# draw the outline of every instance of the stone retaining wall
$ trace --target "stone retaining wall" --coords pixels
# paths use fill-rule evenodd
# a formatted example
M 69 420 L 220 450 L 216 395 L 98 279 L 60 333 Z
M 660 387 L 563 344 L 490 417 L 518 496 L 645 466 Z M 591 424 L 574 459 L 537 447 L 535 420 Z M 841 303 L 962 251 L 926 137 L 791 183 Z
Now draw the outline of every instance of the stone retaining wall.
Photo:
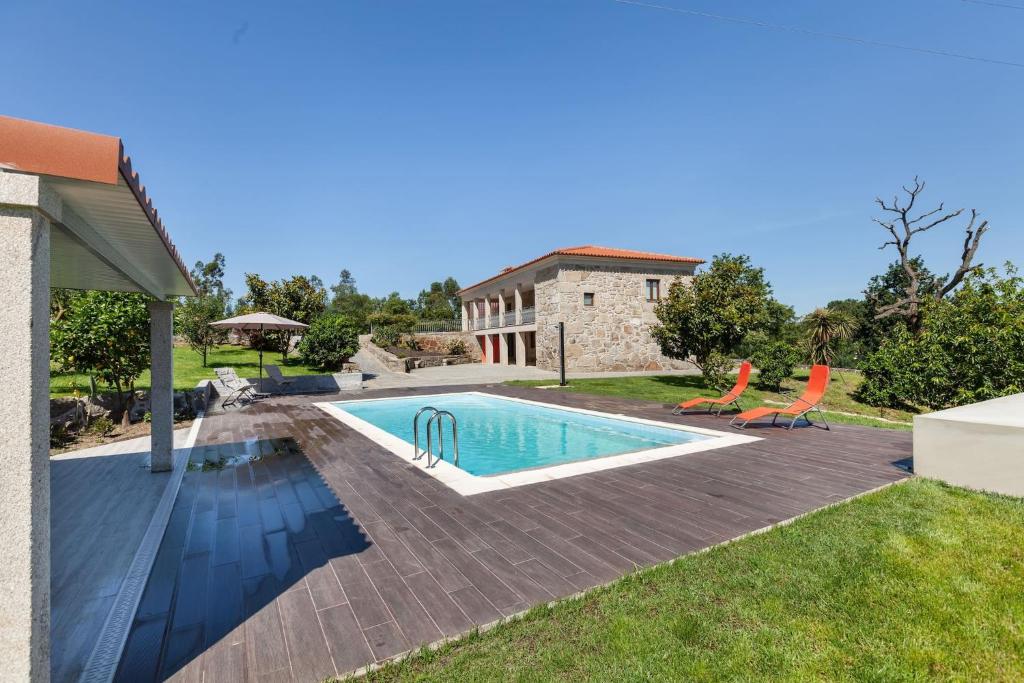
M 455 339 L 463 340 L 468 358 L 466 362 L 479 362 L 481 358 L 480 348 L 472 332 L 440 332 L 438 333 L 418 333 L 414 335 L 422 350 L 434 353 L 446 353 L 449 344 Z

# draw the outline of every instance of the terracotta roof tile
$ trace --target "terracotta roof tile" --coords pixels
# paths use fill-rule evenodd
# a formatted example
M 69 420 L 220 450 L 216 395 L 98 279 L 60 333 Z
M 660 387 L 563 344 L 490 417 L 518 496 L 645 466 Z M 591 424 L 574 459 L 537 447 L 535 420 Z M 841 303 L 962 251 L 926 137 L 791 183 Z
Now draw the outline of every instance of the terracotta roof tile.
M 702 259 L 650 252 L 613 248 L 594 245 L 584 245 L 557 249 L 517 266 L 507 267 L 501 270 L 499 274 L 466 287 L 460 290 L 459 294 L 515 272 L 554 256 L 579 256 L 618 259 L 626 259 L 680 263 L 700 264 L 706 262 Z
M 195 285 L 177 249 L 173 244 L 129 157 L 125 153 L 121 140 L 115 137 L 0 115 L 0 168 L 40 175 L 46 175 L 107 184 L 117 184 L 119 174 L 133 193 L 140 207 L 170 256 L 193 291 Z

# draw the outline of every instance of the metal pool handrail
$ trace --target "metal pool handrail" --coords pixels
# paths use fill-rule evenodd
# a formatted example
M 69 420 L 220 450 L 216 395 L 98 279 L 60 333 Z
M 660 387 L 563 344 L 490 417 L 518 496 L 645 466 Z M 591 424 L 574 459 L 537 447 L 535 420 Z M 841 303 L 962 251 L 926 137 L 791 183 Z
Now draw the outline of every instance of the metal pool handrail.
M 414 455 L 413 460 L 418 460 L 427 452 L 421 453 L 418 447 L 418 419 L 423 412 L 432 411 L 431 418 L 439 412 L 439 410 L 431 406 L 424 406 L 415 414 L 413 422 L 414 440 Z M 429 419 L 428 421 L 428 451 L 429 449 Z M 428 458 L 428 465 L 429 463 L 429 456 Z
M 443 418 L 448 416 L 452 425 L 454 446 L 453 444 L 454 456 L 453 463 L 457 468 L 459 464 L 459 454 L 458 439 L 457 420 L 451 412 L 444 410 L 438 410 L 429 419 L 427 425 L 427 468 L 435 466 L 437 461 L 443 459 Z M 438 455 L 435 456 L 433 464 L 431 464 L 432 447 L 431 432 L 431 425 L 437 420 L 438 432 Z

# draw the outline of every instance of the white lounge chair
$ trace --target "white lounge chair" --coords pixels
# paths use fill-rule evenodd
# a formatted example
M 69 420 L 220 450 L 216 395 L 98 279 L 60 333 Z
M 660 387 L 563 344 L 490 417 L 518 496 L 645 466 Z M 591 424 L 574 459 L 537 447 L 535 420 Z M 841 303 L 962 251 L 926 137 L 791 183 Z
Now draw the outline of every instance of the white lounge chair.
M 279 389 L 281 393 L 287 393 L 287 391 L 295 381 L 295 377 L 284 377 L 277 365 L 265 365 L 264 368 L 268 376 L 275 384 Z
M 258 398 L 263 398 L 269 395 L 258 391 L 256 387 L 247 381 L 239 377 L 233 368 L 215 368 L 215 372 L 223 386 L 228 390 L 228 395 L 222 406 L 226 407 L 237 403 L 240 401 L 252 401 Z

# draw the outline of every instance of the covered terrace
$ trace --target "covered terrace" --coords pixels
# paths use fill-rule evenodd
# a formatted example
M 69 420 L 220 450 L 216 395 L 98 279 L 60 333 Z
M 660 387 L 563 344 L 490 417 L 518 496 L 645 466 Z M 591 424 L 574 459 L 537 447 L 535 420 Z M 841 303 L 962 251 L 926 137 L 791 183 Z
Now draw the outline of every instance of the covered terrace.
M 49 307 L 51 288 L 142 292 L 150 296 L 152 367 L 152 443 L 140 457 L 118 463 L 125 469 L 92 470 L 108 480 L 139 471 L 140 462 L 163 479 L 172 468 L 173 445 L 172 312 L 174 297 L 195 295 L 194 286 L 119 138 L 0 116 L 0 326 L 0 371 L 6 390 L 0 409 L 3 466 L 0 472 L 0 551 L 5 567 L 0 579 L 0 670 L 6 680 L 43 681 L 51 678 L 51 612 L 76 620 L 89 591 L 80 583 L 67 589 L 67 601 L 58 604 L 51 594 L 51 548 L 51 460 L 49 452 Z M 101 527 L 99 515 L 111 501 L 89 504 L 118 490 L 97 491 L 80 484 L 70 500 L 53 500 L 67 520 L 77 519 L 78 546 L 92 553 L 105 552 L 92 532 Z M 94 583 L 118 582 L 117 577 L 93 577 Z M 89 582 L 89 572 L 71 571 Z

